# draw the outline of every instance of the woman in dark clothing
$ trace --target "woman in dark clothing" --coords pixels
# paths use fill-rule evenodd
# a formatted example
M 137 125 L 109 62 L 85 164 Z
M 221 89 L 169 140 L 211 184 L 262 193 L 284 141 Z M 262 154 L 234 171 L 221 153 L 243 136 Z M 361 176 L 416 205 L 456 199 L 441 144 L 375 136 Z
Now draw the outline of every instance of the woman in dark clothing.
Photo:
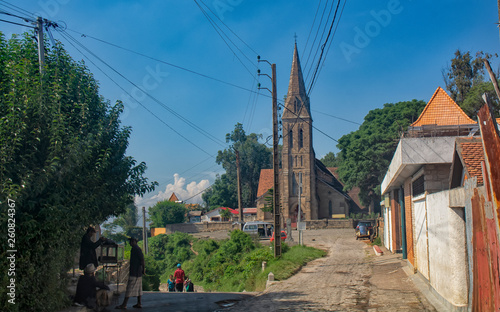
M 77 285 L 76 293 L 74 301 L 77 305 L 83 305 L 91 309 L 96 308 L 97 304 L 96 299 L 97 289 L 108 291 L 109 287 L 102 282 L 96 280 L 94 274 L 95 268 L 93 264 L 88 264 L 84 270 L 84 275 L 80 276 Z
M 86 266 L 91 263 L 97 268 L 98 264 L 97 257 L 95 249 L 101 245 L 104 242 L 105 238 L 101 236 L 100 239 L 95 242 L 92 241 L 91 238 L 96 232 L 93 227 L 89 227 L 86 232 L 86 233 L 82 238 L 80 252 L 79 267 L 82 271 Z
M 137 244 L 137 239 L 131 237 L 129 240 L 131 247 L 130 263 L 129 278 L 126 289 L 124 301 L 121 305 L 114 307 L 117 309 L 126 309 L 129 298 L 133 296 L 137 297 L 137 304 L 132 307 L 135 308 L 142 308 L 141 298 L 143 293 L 142 288 L 142 277 L 145 273 L 145 267 L 144 256 L 141 249 Z

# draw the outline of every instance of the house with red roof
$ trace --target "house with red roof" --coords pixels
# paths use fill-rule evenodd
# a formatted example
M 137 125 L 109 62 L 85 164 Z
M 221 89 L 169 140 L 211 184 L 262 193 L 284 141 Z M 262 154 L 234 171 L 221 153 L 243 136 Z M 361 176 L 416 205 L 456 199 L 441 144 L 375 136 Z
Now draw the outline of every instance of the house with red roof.
M 472 227 L 470 213 L 466 211 L 466 204 L 464 186 L 471 180 L 480 188 L 483 182 L 484 145 L 478 123 L 465 114 L 462 110 L 442 88 L 438 87 L 417 120 L 409 126 L 408 131 L 401 137 L 388 169 L 381 185 L 381 192 L 383 199 L 381 203 L 384 220 L 383 245 L 392 252 L 401 252 L 411 270 L 428 283 L 433 294 L 439 298 L 449 310 L 467 309 L 470 305 L 471 258 L 468 252 L 472 238 L 468 237 Z

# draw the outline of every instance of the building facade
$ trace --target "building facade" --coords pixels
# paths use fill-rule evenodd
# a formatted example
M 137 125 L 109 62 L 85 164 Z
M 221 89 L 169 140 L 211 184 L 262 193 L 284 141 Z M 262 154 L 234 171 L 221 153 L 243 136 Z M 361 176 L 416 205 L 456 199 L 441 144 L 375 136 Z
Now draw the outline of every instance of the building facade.
M 280 175 L 280 198 L 283 220 L 291 219 L 292 227 L 297 222 L 300 208 L 301 220 L 315 220 L 336 217 L 345 217 L 349 215 L 350 207 L 356 204 L 343 189 L 343 185 L 338 181 L 330 170 L 316 158 L 313 146 L 313 131 L 310 103 L 305 87 L 296 44 L 295 46 L 288 90 L 282 116 L 283 142 Z M 257 203 L 257 220 L 272 220 L 271 213 L 265 213 L 261 210 L 266 204 L 266 198 L 269 194 L 269 190 L 273 185 L 273 169 L 263 169 L 260 176 Z

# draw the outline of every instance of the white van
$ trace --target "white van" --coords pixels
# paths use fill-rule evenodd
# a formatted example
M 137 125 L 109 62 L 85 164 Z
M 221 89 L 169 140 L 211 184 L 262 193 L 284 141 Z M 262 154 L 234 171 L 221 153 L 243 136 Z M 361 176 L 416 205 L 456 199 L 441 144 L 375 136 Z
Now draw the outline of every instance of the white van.
M 264 239 L 269 239 L 272 235 L 274 227 L 272 223 L 260 221 L 248 221 L 250 222 L 246 222 L 243 228 L 243 231 L 251 235 L 254 235 Z

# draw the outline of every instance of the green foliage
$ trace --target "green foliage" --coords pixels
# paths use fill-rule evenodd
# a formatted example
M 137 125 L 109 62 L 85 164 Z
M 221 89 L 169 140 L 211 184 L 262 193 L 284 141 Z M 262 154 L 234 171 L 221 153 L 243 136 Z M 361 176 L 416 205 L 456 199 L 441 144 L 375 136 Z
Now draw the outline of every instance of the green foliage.
M 212 186 L 201 195 L 209 210 L 211 210 L 220 207 L 236 207 L 238 202 L 237 195 L 237 188 L 236 183 L 232 183 L 229 178 L 228 174 L 223 174 L 217 177 Z
M 381 237 L 379 236 L 380 237 L 376 237 L 371 244 L 373 247 L 373 245 L 382 246 Z
M 274 208 L 274 188 L 270 188 L 272 189 L 269 189 L 267 194 L 264 199 L 264 207 L 260 209 L 265 212 L 273 212 Z
M 146 169 L 145 163 L 138 163 L 131 157 L 125 155 L 131 128 L 122 126 L 119 117 L 124 107 L 120 101 L 113 105 L 98 95 L 98 83 L 82 62 L 74 62 L 60 43 L 46 49 L 45 74 L 41 77 L 39 70 L 37 44 L 30 34 L 8 40 L 0 33 L 0 202 L 5 212 L 8 198 L 15 201 L 16 239 L 16 305 L 8 304 L 6 290 L 0 293 L 0 311 L 59 311 L 68 301 L 66 291 L 67 280 L 66 273 L 71 266 L 78 251 L 83 229 L 91 224 L 100 224 L 110 216 L 122 213 L 136 194 L 140 195 L 153 190 L 156 183 L 149 183 L 143 175 Z M 0 244 L 0 267 L 7 268 L 6 244 Z M 0 219 L 1 235 L 7 237 L 7 214 L 1 214 Z M 1 289 L 6 289 L 7 281 L 5 273 L 0 283 Z
M 341 160 L 340 161 L 340 157 L 336 156 L 333 152 L 328 152 L 320 161 L 327 167 L 338 167 Z
M 155 204 L 153 207 L 149 208 L 149 215 L 154 227 L 164 227 L 168 224 L 182 223 L 186 221 L 186 215 L 187 211 L 184 204 L 176 203 L 168 200 L 164 200 Z
M 484 72 L 485 68 L 484 61 L 491 59 L 492 55 L 487 53 L 477 52 L 475 58 L 472 57 L 469 51 L 462 53 L 459 49 L 455 52 L 455 56 L 451 61 L 451 66 L 450 66 L 442 71 L 443 77 L 446 85 L 446 89 L 449 91 L 452 98 L 457 104 L 462 105 L 471 89 L 478 84 L 484 82 Z
M 169 275 L 174 273 L 177 263 L 183 263 L 192 258 L 194 254 L 191 250 L 192 237 L 184 233 L 176 232 L 170 235 L 162 234 L 148 239 L 149 254 L 147 256 L 149 260 L 146 261 L 146 275 L 148 276 L 143 279 L 143 285 L 147 284 L 150 289 L 157 291 L 160 281 L 166 281 Z
M 422 101 L 413 100 L 405 102 L 399 102 L 395 104 L 384 104 L 384 108 L 371 110 L 365 117 L 363 124 L 355 131 L 341 137 L 337 146 L 341 150 L 339 154 L 341 160 L 338 171 L 340 179 L 348 190 L 356 186 L 360 188 L 359 196 L 362 204 L 376 208 L 380 201 L 380 185 L 392 158 L 401 132 L 405 130 L 413 121 L 417 119 L 426 104 Z
M 105 223 L 104 226 L 106 229 L 102 235 L 113 240 L 117 242 L 125 242 L 128 238 L 133 237 L 137 238 L 139 240 L 143 239 L 142 227 L 137 226 L 138 219 L 137 208 L 134 203 L 130 203 L 132 204 L 127 205 L 125 212 L 116 217 L 113 221 L 109 223 Z
M 233 132 L 226 134 L 226 141 L 232 144 L 229 148 L 219 152 L 215 161 L 225 169 L 226 173 L 216 180 L 210 191 L 204 192 L 203 199 L 211 209 L 222 206 L 229 207 L 238 207 L 237 192 L 237 180 L 236 157 L 235 150 L 239 150 L 240 160 L 242 198 L 242 203 L 244 207 L 248 207 L 252 206 L 257 194 L 258 183 L 261 169 L 272 167 L 272 154 L 271 149 L 257 141 L 263 137 L 253 133 L 247 136 L 241 123 L 237 123 Z
M 484 104 L 484 100 L 482 98 L 482 94 L 486 93 L 492 106 L 491 112 L 493 113 L 496 118 L 500 117 L 500 102 L 495 92 L 492 82 L 482 82 L 474 85 L 469 91 L 466 96 L 464 101 L 460 106 L 468 116 L 477 121 L 477 114 L 479 110 Z
M 232 215 L 231 211 L 228 209 L 222 209 L 221 211 L 220 209 L 220 214 L 224 222 L 225 221 L 229 221 L 231 219 Z

